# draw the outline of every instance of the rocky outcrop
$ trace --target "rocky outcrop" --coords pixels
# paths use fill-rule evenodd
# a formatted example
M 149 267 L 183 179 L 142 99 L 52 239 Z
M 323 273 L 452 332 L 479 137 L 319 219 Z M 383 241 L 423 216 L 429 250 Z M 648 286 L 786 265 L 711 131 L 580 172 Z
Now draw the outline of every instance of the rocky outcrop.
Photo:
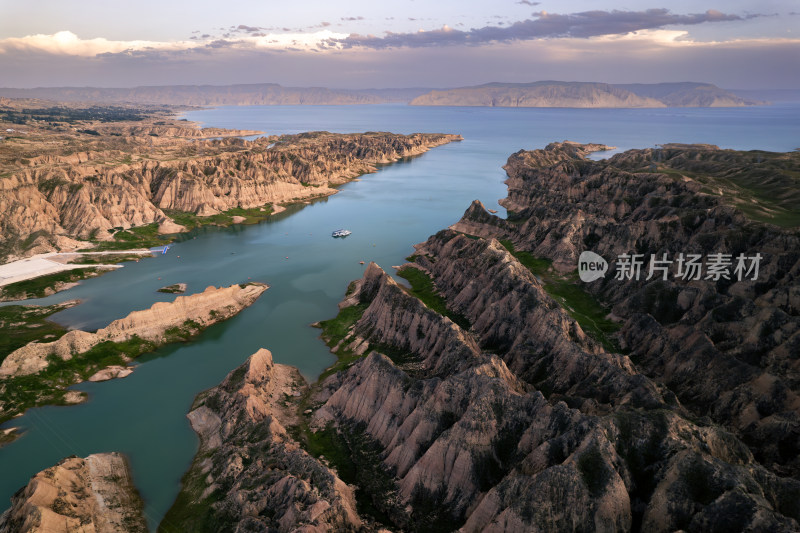
M 128 533 L 137 532 L 146 533 L 148 529 L 143 514 L 143 504 L 132 481 L 126 460 L 122 455 L 115 453 L 92 454 L 84 459 L 73 457 L 66 458 L 58 464 L 35 475 L 27 485 L 14 495 L 11 508 L 0 517 L 0 533 L 49 533 L 85 531 L 100 533 Z
M 579 108 L 645 108 L 668 107 L 726 107 L 756 105 L 760 102 L 745 99 L 710 84 L 695 83 L 610 85 L 601 83 L 542 81 L 531 83 L 491 83 L 479 86 L 440 90 L 435 90 L 412 99 L 410 105 L 481 106 L 500 107 L 556 107 Z
M 187 296 L 180 296 L 171 302 L 156 302 L 148 310 L 135 311 L 124 317 L 93 333 L 76 330 L 70 331 L 56 341 L 48 343 L 33 342 L 9 354 L 0 367 L 0 378 L 38 373 L 48 366 L 48 357 L 52 354 L 61 359 L 67 360 L 78 354 L 86 352 L 102 342 L 121 342 L 136 337 L 157 345 L 195 333 L 215 323 L 228 319 L 253 303 L 267 288 L 266 284 L 250 283 L 242 286 L 238 284 L 222 288 L 208 287 L 204 292 Z
M 286 399 L 302 390 L 306 382 L 295 368 L 274 364 L 269 350 L 261 349 L 235 370 L 218 386 L 200 395 L 188 417 L 201 439 L 200 453 L 184 480 L 184 490 L 160 526 L 159 531 L 275 531 L 286 532 L 359 531 L 362 523 L 356 511 L 353 491 L 331 469 L 301 449 L 287 431 L 286 426 L 295 424 L 294 404 L 287 405 Z
M 376 166 L 420 154 L 435 146 L 458 140 L 460 136 L 432 134 L 399 135 L 387 133 L 351 134 L 344 135 L 323 132 L 282 137 L 277 144 L 274 138 L 249 141 L 230 139 L 188 141 L 172 138 L 161 141 L 156 156 L 151 155 L 154 150 L 143 141 L 131 141 L 130 152 L 101 150 L 70 155 L 48 155 L 28 160 L 0 180 L 0 229 L 9 248 L 29 239 L 41 250 L 58 246 L 57 236 L 110 241 L 117 230 L 158 222 L 161 233 L 184 229 L 169 218 L 164 210 L 176 210 L 207 216 L 235 208 L 252 208 L 334 194 L 332 186 L 346 182 L 362 174 L 376 171 Z
M 545 291 L 540 281 L 496 240 L 472 239 L 451 230 L 444 230 L 417 248 L 417 264 L 425 267 L 452 309 L 468 318 L 484 349 L 501 353 L 504 360 L 516 375 L 540 389 L 561 395 L 573 403 L 584 403 L 582 411 L 606 410 L 621 405 L 656 408 L 676 401 L 671 393 L 662 390 L 637 372 L 629 358 L 616 354 L 607 353 L 583 331 L 576 321 Z

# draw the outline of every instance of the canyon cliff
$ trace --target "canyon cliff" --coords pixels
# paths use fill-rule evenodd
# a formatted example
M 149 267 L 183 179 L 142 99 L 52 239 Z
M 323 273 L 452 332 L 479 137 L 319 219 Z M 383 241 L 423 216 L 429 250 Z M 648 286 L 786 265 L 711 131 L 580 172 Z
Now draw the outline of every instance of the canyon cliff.
M 454 135 L 432 134 L 395 135 L 390 133 L 340 134 L 318 132 L 248 141 L 237 138 L 198 140 L 160 136 L 183 133 L 161 126 L 152 126 L 158 133 L 143 134 L 141 125 L 123 128 L 124 134 L 98 127 L 108 136 L 101 141 L 87 140 L 85 150 L 66 155 L 62 152 L 8 160 L 7 171 L 0 179 L 0 230 L 3 234 L 0 251 L 14 255 L 93 246 L 99 242 L 115 240 L 115 235 L 129 228 L 154 224 L 162 234 L 185 230 L 170 217 L 185 213 L 205 217 L 234 209 L 260 209 L 266 212 L 278 204 L 305 200 L 335 193 L 334 187 L 363 174 L 376 171 L 376 166 L 421 154 L 432 147 L 461 139 Z
M 295 369 L 274 363 L 268 350 L 259 350 L 216 387 L 198 395 L 188 416 L 202 443 L 177 500 L 160 527 L 162 531 L 510 531 L 797 531 L 800 527 L 800 473 L 798 469 L 798 281 L 800 237 L 793 221 L 797 155 L 723 150 L 707 145 L 666 145 L 592 161 L 587 154 L 607 147 L 566 142 L 514 154 L 508 159 L 508 219 L 493 216 L 476 200 L 458 223 L 421 243 L 397 273 L 411 284 L 403 287 L 373 262 L 348 289 L 337 317 L 320 323 L 323 337 L 340 360 L 314 384 L 308 386 Z M 723 254 L 761 255 L 759 276 L 681 279 L 673 267 L 664 277 L 616 278 L 621 255 Z M 575 273 L 580 253 L 589 249 L 610 260 L 606 277 L 582 283 Z

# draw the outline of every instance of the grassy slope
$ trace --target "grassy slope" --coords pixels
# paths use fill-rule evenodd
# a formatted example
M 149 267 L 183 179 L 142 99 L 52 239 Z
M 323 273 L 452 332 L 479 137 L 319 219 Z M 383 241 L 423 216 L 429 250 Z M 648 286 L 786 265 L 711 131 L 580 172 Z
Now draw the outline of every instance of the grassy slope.
M 407 280 L 411 285 L 410 293 L 422 301 L 427 307 L 436 312 L 451 319 L 455 323 L 464 329 L 469 330 L 470 324 L 466 317 L 448 309 L 444 298 L 438 293 L 432 280 L 427 273 L 417 268 L 409 267 L 398 270 L 397 275 Z
M 800 152 L 779 153 L 754 150 L 750 151 L 708 152 L 699 152 L 696 158 L 685 159 L 675 158 L 658 164 L 655 169 L 645 168 L 635 169 L 641 172 L 655 172 L 662 173 L 681 179 L 685 176 L 703 184 L 703 192 L 719 196 L 726 202 L 735 206 L 751 219 L 784 227 L 800 227 Z
M 516 251 L 510 241 L 504 240 L 500 243 L 525 266 L 542 281 L 543 286 L 550 296 L 563 306 L 572 318 L 576 320 L 584 331 L 595 340 L 603 345 L 606 350 L 615 351 L 620 350 L 611 335 L 620 329 L 621 325 L 606 318 L 609 312 L 592 296 L 581 288 L 579 281 L 572 276 L 560 276 L 550 268 L 551 262 L 546 259 L 534 257 L 530 253 L 522 251 Z
M 44 340 L 50 342 L 55 341 L 68 331 L 62 326 L 46 319 L 50 315 L 66 307 L 62 305 L 56 305 L 43 307 L 39 306 L 27 306 L 14 305 L 10 306 L 0 307 L 0 329 L 2 333 L 0 337 L 0 364 L 8 354 L 34 340 Z

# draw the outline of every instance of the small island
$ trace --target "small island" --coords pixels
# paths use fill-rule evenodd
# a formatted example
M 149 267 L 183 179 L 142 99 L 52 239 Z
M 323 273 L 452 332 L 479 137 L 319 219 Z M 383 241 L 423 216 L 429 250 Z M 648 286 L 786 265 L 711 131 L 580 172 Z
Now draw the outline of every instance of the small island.
M 165 286 L 158 289 L 157 292 L 163 293 L 174 294 L 181 294 L 185 292 L 187 287 L 187 283 L 178 283 L 166 286 Z

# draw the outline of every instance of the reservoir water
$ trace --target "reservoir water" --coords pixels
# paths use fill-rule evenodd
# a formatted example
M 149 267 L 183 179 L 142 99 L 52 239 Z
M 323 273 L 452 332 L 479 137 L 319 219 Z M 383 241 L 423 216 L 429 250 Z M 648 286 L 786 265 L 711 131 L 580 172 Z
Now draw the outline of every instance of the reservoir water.
M 199 442 L 185 417 L 196 393 L 213 386 L 260 347 L 271 349 L 277 362 L 296 365 L 310 381 L 335 360 L 309 324 L 334 316 L 349 281 L 359 278 L 365 267 L 358 262 L 375 261 L 388 271 L 413 252 L 412 245 L 455 222 L 475 198 L 504 215 L 496 200 L 505 197 L 503 164 L 511 153 L 566 139 L 615 145 L 621 150 L 671 142 L 718 144 L 724 148 L 790 151 L 800 146 L 800 104 L 749 108 L 605 110 L 377 106 L 323 106 L 227 107 L 189 112 L 184 117 L 212 126 L 261 130 L 269 134 L 322 130 L 337 132 L 388 131 L 399 133 L 426 132 L 461 133 L 465 141 L 435 148 L 422 156 L 388 166 L 340 188 L 340 193 L 302 208 L 296 206 L 259 225 L 202 229 L 182 236 L 168 254 L 134 263 L 62 293 L 27 303 L 48 304 L 78 297 L 84 303 L 53 316 L 54 320 L 73 328 L 96 329 L 135 310 L 174 296 L 154 292 L 162 285 L 187 282 L 189 294 L 209 287 L 255 280 L 271 285 L 255 304 L 230 320 L 207 329 L 192 343 L 167 346 L 138 360 L 136 371 L 126 379 L 75 386 L 89 394 L 89 401 L 79 406 L 38 408 L 4 426 L 22 427 L 25 435 L 0 450 L 0 510 L 8 508 L 9 498 L 37 472 L 68 456 L 119 450 L 129 457 L 136 483 L 145 501 L 148 521 L 154 528 L 172 503 Z M 330 232 L 345 227 L 354 233 L 345 239 L 331 239 Z

